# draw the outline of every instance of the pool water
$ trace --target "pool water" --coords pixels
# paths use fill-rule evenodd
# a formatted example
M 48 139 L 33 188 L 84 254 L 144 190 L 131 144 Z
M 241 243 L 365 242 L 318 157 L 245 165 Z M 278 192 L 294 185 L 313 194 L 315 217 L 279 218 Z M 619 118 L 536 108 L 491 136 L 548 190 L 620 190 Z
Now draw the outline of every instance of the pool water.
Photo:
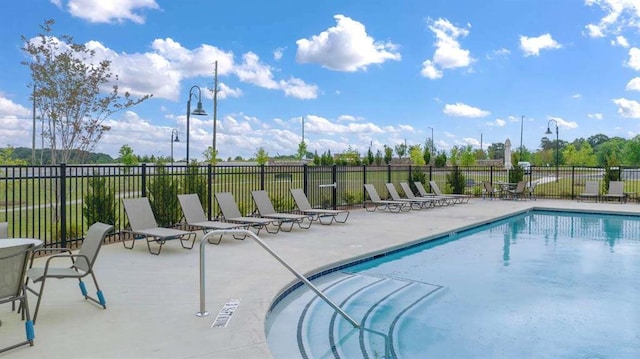
M 343 268 L 317 278 L 313 282 L 363 326 L 364 330 L 356 329 L 303 286 L 295 289 L 275 305 L 267 319 L 266 330 L 270 349 L 276 358 L 640 358 L 640 218 L 630 216 L 533 211 L 457 234 L 451 235 L 381 257 Z

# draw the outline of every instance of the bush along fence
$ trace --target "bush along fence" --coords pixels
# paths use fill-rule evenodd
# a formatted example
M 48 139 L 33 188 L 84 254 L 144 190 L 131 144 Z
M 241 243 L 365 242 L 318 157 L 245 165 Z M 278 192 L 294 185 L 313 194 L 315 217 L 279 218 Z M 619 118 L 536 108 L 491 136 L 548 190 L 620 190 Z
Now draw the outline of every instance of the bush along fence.
M 9 221 L 10 235 L 14 237 L 36 237 L 44 240 L 47 246 L 75 246 L 89 226 L 96 221 L 113 224 L 117 233 L 129 225 L 120 199 L 147 196 L 150 201 L 159 225 L 169 227 L 179 225 L 182 217 L 177 198 L 178 194 L 197 193 L 206 212 L 211 219 L 216 218 L 219 212 L 212 194 L 218 192 L 232 192 L 242 212 L 248 216 L 255 211 L 250 194 L 252 190 L 266 190 L 278 211 L 289 212 L 295 210 L 289 188 L 303 188 L 314 208 L 351 208 L 362 206 L 365 199 L 363 184 L 373 183 L 381 195 L 386 195 L 385 183 L 436 181 L 440 188 L 450 193 L 465 193 L 482 196 L 482 182 L 513 182 L 524 180 L 537 183 L 535 193 L 538 198 L 574 198 L 583 191 L 586 181 L 599 180 L 605 193 L 610 180 L 622 180 L 625 184 L 625 192 L 639 193 L 640 172 L 639 168 L 533 167 L 526 176 L 522 170 L 506 170 L 501 167 L 447 167 L 386 165 L 382 166 L 310 166 L 306 165 L 234 166 L 191 165 L 187 166 L 146 165 L 134 166 L 110 165 L 61 165 L 52 166 L 0 166 L 0 221 Z

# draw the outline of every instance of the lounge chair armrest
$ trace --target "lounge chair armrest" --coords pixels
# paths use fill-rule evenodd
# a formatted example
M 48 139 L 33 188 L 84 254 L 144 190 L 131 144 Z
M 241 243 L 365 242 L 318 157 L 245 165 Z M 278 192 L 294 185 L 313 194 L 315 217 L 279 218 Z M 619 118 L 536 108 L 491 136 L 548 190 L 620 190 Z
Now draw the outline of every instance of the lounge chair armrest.
M 32 251 L 30 261 L 29 268 L 31 268 L 33 264 L 34 258 L 35 260 L 35 255 L 39 253 L 40 252 L 65 252 L 70 254 L 72 253 L 70 249 L 66 248 L 37 248 Z
M 70 258 L 73 265 L 74 263 L 75 265 L 75 260 L 78 258 L 84 258 L 89 264 L 89 259 L 87 256 L 78 254 L 57 254 L 59 255 L 55 255 L 51 256 L 46 260 L 44 270 L 44 275 L 46 276 L 51 261 L 59 259 L 64 258 Z

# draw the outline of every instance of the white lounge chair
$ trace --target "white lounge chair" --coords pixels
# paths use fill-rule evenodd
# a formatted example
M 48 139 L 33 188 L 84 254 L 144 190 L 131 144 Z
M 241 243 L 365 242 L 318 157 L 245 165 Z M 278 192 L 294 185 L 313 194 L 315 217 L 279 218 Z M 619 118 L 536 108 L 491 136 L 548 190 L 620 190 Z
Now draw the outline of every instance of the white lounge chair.
M 235 200 L 230 192 L 216 192 L 215 195 L 216 201 L 218 202 L 219 208 L 222 214 L 222 218 L 227 222 L 244 224 L 256 229 L 256 235 L 263 227 L 269 233 L 274 234 L 278 233 L 280 229 L 278 221 L 274 219 L 272 219 L 244 216 L 242 215 Z M 275 229 L 270 228 L 270 225 L 273 225 Z
M 395 213 L 402 212 L 409 212 L 412 208 L 411 203 L 404 201 L 382 200 L 378 193 L 373 184 L 364 184 L 364 187 L 369 197 L 369 201 L 365 200 L 364 205 L 365 209 L 370 212 L 373 212 L 377 210 L 388 210 Z M 373 207 L 367 207 L 367 203 L 373 204 Z
M 334 222 L 341 223 L 346 223 L 350 213 L 348 210 L 341 210 L 323 209 L 313 208 L 309 202 L 308 199 L 303 190 L 304 189 L 289 189 L 292 195 L 299 211 L 306 215 L 309 215 L 312 221 L 317 221 L 324 225 L 328 225 Z M 322 220 L 329 218 L 328 222 Z
M 106 309 L 106 301 L 103 293 L 98 284 L 93 268 L 106 235 L 113 229 L 112 225 L 97 222 L 89 227 L 78 253 L 74 255 L 68 248 L 40 248 L 35 250 L 34 253 L 44 252 L 45 253 L 58 252 L 61 254 L 55 254 L 48 257 L 44 267 L 32 267 L 34 256 L 32 256 L 31 263 L 26 275 L 34 284 L 41 282 L 39 289 L 27 287 L 30 292 L 36 295 L 38 299 L 33 317 L 34 325 L 36 321 L 43 296 L 43 292 L 47 279 L 51 278 L 56 279 L 66 279 L 70 278 L 78 280 L 81 293 L 86 300 L 90 300 Z M 91 276 L 95 286 L 97 298 L 90 296 L 87 291 L 85 283 L 81 279 L 87 276 Z M 66 265 L 53 265 L 60 260 L 64 260 Z
M 9 238 L 8 231 L 8 223 L 6 222 L 0 222 L 0 239 L 5 238 Z
M 400 182 L 400 185 L 406 196 L 410 199 L 422 199 L 426 201 L 431 201 L 434 206 L 436 205 L 440 206 L 444 205 L 448 205 L 450 203 L 449 199 L 445 197 L 443 198 L 434 195 L 428 196 L 416 196 L 413 192 L 408 182 Z
M 431 193 L 427 192 L 423 185 L 421 181 L 415 181 L 414 184 L 416 187 L 419 193 L 420 197 L 430 198 L 434 198 L 439 200 L 441 205 L 447 205 L 454 204 L 457 202 L 455 197 L 454 197 L 447 195 L 436 195 L 435 193 Z
M 291 231 L 295 223 L 301 228 L 306 229 L 310 228 L 312 221 L 310 215 L 302 214 L 281 213 L 276 211 L 266 191 L 263 190 L 251 191 L 252 197 L 256 206 L 259 217 L 274 219 L 278 220 L 281 229 L 287 232 Z M 288 224 L 288 227 L 281 227 L 285 224 Z
M 180 230 L 176 229 L 159 227 L 158 225 L 147 197 L 140 198 L 133 198 L 123 199 L 124 208 L 129 221 L 131 229 L 121 231 L 122 235 L 129 233 L 134 237 L 130 246 L 127 246 L 125 239 L 123 238 L 122 242 L 125 248 L 130 249 L 134 247 L 137 238 L 145 238 L 149 252 L 155 255 L 159 255 L 166 241 L 178 239 L 183 249 L 192 249 L 197 235 L 193 232 Z M 158 251 L 153 251 L 150 244 L 152 242 L 159 244 Z M 190 244 L 184 245 L 190 241 Z
M 184 194 L 178 196 L 179 201 L 185 221 L 188 226 L 203 230 L 204 233 L 214 230 L 244 229 L 249 228 L 247 224 L 216 221 L 211 221 L 207 219 L 199 198 L 197 194 Z M 212 242 L 213 238 L 208 239 L 209 243 L 218 244 L 221 242 L 223 235 L 219 235 L 217 242 Z M 234 238 L 241 240 L 247 237 L 243 235 L 239 236 L 234 235 Z

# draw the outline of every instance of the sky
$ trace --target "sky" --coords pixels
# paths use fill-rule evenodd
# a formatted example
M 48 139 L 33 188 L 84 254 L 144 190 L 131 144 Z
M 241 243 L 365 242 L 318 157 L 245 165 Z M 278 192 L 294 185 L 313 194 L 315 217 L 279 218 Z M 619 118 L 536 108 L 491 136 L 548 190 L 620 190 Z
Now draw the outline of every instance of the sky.
M 565 142 L 599 133 L 631 139 L 640 133 L 640 0 L 352 0 L 348 1 L 246 0 L 227 1 L 209 0 L 4 0 L 0 8 L 0 124 L 0 147 L 31 147 L 33 129 L 28 68 L 20 63 L 26 59 L 21 38 L 36 38 L 45 19 L 54 19 L 53 33 L 69 36 L 95 50 L 97 58 L 110 60 L 112 72 L 119 76 L 118 87 L 136 96 L 153 94 L 153 98 L 127 110 L 116 113 L 104 122 L 111 128 L 94 150 L 116 157 L 121 146 L 127 144 L 139 155 L 170 156 L 172 130 L 177 130 L 180 141 L 173 145 L 176 159 L 186 157 L 186 106 L 191 93 L 193 109 L 200 88 L 206 116 L 190 116 L 190 159 L 204 159 L 203 152 L 213 141 L 213 114 L 214 62 L 218 63 L 218 95 L 216 119 L 216 145 L 220 158 L 253 157 L 261 146 L 270 156 L 294 154 L 303 138 L 309 151 L 340 153 L 350 148 L 364 155 L 369 148 L 375 151 L 401 144 L 422 145 L 432 137 L 437 151 L 468 145 L 478 148 L 510 139 L 514 148 L 522 145 L 536 151 L 549 125 Z

